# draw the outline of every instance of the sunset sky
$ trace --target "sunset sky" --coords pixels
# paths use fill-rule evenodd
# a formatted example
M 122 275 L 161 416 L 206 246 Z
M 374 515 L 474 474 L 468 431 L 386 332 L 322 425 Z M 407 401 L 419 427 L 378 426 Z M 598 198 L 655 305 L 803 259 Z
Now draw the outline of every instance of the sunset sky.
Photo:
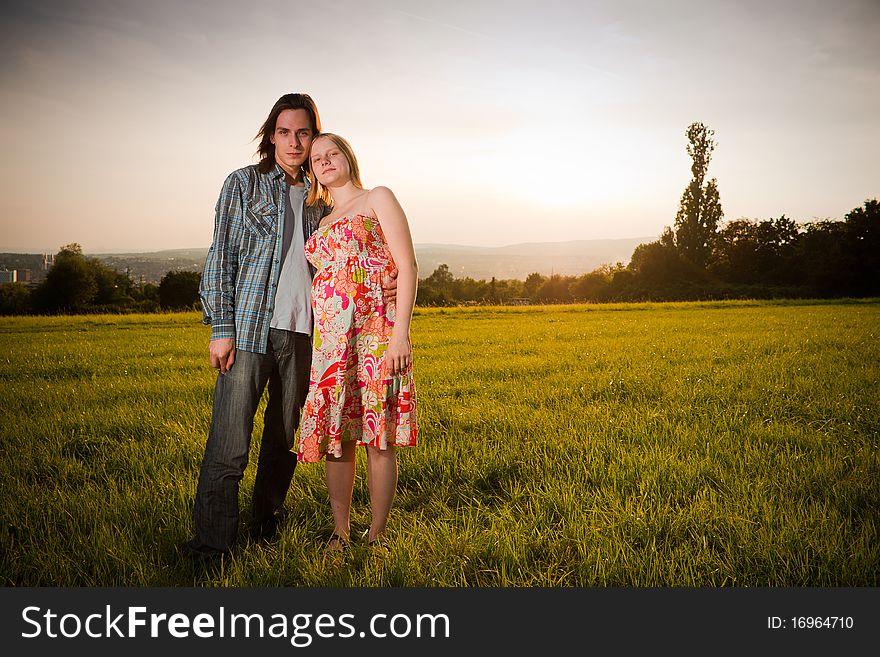
M 708 174 L 717 178 L 726 220 L 788 216 L 799 221 L 838 218 L 880 191 L 880 1 L 624 1 L 336 0 L 332 2 L 188 0 L 6 0 L 0 23 L 2 178 L 0 251 L 54 252 L 64 243 L 79 242 L 87 253 L 205 247 L 210 243 L 214 204 L 227 173 L 254 161 L 254 136 L 275 100 L 286 91 L 306 91 L 317 101 L 325 129 L 347 136 L 358 156 L 365 184 L 391 186 L 408 214 L 415 242 L 498 246 L 521 242 L 656 236 L 671 223 L 690 173 L 684 132 L 697 120 L 714 129 L 717 146 Z

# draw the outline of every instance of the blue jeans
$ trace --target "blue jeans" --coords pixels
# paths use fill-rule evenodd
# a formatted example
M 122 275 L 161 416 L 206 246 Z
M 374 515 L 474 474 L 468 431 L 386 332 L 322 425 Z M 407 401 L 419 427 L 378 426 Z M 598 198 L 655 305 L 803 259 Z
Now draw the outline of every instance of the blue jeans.
M 205 553 L 228 552 L 235 540 L 239 522 L 239 484 L 247 465 L 254 418 L 267 382 L 269 394 L 253 492 L 253 523 L 271 521 L 275 512 L 281 510 L 297 463 L 296 453 L 291 452 L 301 410 L 308 392 L 311 355 L 311 340 L 309 335 L 271 328 L 266 354 L 236 350 L 233 367 L 224 374 L 218 374 L 214 393 L 212 421 L 199 476 L 194 509 L 195 535 L 188 544 L 191 548 Z

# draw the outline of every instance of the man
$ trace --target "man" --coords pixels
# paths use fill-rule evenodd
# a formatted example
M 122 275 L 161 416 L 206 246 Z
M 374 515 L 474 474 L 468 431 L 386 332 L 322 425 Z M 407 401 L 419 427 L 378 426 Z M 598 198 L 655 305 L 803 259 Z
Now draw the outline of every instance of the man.
M 211 324 L 210 363 L 219 370 L 214 393 L 211 426 L 199 475 L 194 512 L 195 534 L 186 547 L 195 559 L 212 561 L 229 553 L 239 528 L 238 487 L 246 467 L 255 413 L 267 383 L 269 394 L 253 492 L 252 537 L 256 540 L 271 538 L 285 514 L 284 502 L 296 464 L 296 454 L 290 451 L 309 384 L 312 320 L 310 295 L 313 272 L 305 257 L 303 245 L 328 210 L 323 205 L 305 206 L 309 182 L 304 172 L 312 140 L 322 127 L 315 103 L 307 94 L 286 94 L 276 102 L 258 135 L 260 162 L 233 172 L 225 181 L 216 207 L 213 241 L 206 260 L 200 291 L 206 323 Z

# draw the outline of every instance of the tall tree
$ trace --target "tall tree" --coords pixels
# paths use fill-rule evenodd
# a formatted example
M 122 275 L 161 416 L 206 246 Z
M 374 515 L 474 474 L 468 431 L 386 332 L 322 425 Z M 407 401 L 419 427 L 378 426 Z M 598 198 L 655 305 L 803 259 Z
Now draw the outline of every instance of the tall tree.
M 711 255 L 717 228 L 723 216 L 716 178 L 704 183 L 710 161 L 715 147 L 714 132 L 702 123 L 697 122 L 690 125 L 685 133 L 688 139 L 687 151 L 692 159 L 692 180 L 683 193 L 675 220 L 676 232 L 676 245 L 682 255 L 701 268 L 705 267 Z

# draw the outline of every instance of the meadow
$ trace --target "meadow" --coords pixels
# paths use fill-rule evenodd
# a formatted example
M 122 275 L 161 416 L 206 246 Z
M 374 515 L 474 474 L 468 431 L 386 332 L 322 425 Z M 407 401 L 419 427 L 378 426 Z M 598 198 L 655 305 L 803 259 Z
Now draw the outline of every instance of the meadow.
M 341 558 L 325 558 L 323 548 L 333 529 L 321 464 L 299 464 L 288 498 L 290 518 L 272 543 L 252 543 L 243 535 L 231 559 L 218 569 L 201 569 L 182 556 L 178 548 L 190 536 L 192 499 L 208 427 L 215 374 L 206 363 L 207 330 L 197 314 L 0 318 L 0 581 L 5 586 L 250 586 L 477 587 L 663 586 L 736 587 L 877 586 L 880 574 L 880 301 L 848 300 L 417 309 L 413 327 L 421 445 L 399 452 L 400 484 L 389 527 L 392 554 L 382 559 L 370 553 L 361 534 L 370 522 L 363 453 L 359 457 L 352 522 L 355 545 Z M 248 521 L 254 473 L 250 465 L 241 486 L 242 521 Z M 258 413 L 251 456 L 254 464 L 262 420 Z

